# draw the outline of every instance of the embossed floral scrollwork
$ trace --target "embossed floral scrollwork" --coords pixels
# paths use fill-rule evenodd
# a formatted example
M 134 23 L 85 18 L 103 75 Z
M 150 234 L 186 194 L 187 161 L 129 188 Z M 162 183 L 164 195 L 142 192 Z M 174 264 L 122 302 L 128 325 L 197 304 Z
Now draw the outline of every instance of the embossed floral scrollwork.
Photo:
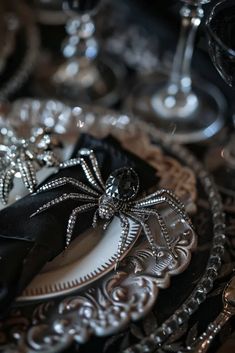
M 132 320 L 137 320 L 141 317 L 143 312 L 148 312 L 151 308 L 155 301 L 160 287 L 166 287 L 169 283 L 169 273 L 174 273 L 184 266 L 185 262 L 190 256 L 190 249 L 195 246 L 195 234 L 192 232 L 184 232 L 175 239 L 175 245 L 178 255 L 177 260 L 173 258 L 163 246 L 159 253 L 159 257 L 158 261 L 153 257 L 147 242 L 141 242 L 139 246 L 120 265 L 121 271 L 111 274 L 104 279 L 101 287 L 96 287 L 91 289 L 83 295 L 74 296 L 64 299 L 60 304 L 58 308 L 57 318 L 52 325 L 56 333 L 73 336 L 74 339 L 79 342 L 86 342 L 89 338 L 91 334 L 101 336 L 114 333 L 117 329 L 121 329 Z
M 126 261 L 122 262 L 117 272 L 111 272 L 101 279 L 95 282 L 93 286 L 79 292 L 75 292 L 63 299 L 58 299 L 49 312 L 44 315 L 40 312 L 36 313 L 37 319 L 33 321 L 32 310 L 21 312 L 29 318 L 29 325 L 21 335 L 25 353 L 41 352 L 45 353 L 49 350 L 56 352 L 74 340 L 80 343 L 87 341 L 91 335 L 103 336 L 119 331 L 132 320 L 136 320 L 142 317 L 150 310 L 157 298 L 159 288 L 168 286 L 172 274 L 180 273 L 187 265 L 190 260 L 191 252 L 196 246 L 195 233 L 180 231 L 176 235 L 175 224 L 172 228 L 172 240 L 175 251 L 178 256 L 174 259 L 167 251 L 163 243 L 159 243 L 157 258 L 153 257 L 148 246 L 147 242 L 141 240 L 138 246 L 133 249 Z M 196 196 L 196 179 L 194 173 L 199 171 L 194 168 L 182 170 L 182 165 L 178 163 L 172 170 L 176 182 L 184 180 L 181 175 L 186 175 L 188 183 L 179 183 L 180 196 L 189 196 L 190 201 L 186 206 L 194 204 Z M 148 157 L 157 158 L 156 163 L 164 162 L 166 155 L 159 149 L 159 154 L 155 153 L 157 148 L 154 144 L 152 154 Z M 165 180 L 166 184 L 174 178 L 166 178 L 165 163 L 162 169 L 158 168 L 160 179 Z M 127 131 L 127 125 L 121 130 L 118 124 L 121 120 L 114 116 L 115 124 L 111 125 L 113 129 Z M 178 150 L 174 154 L 171 146 L 167 149 L 178 157 L 184 160 L 184 153 Z M 99 121 L 94 117 L 94 124 L 103 130 L 104 125 L 101 121 L 102 113 Z M 165 217 L 174 217 L 174 214 L 167 213 Z M 91 124 L 83 123 L 90 129 Z M 87 113 L 87 120 L 84 115 L 84 122 L 89 119 Z M 19 344 L 15 351 L 19 352 Z M 205 188 L 205 183 L 201 185 Z M 0 336 L 2 330 L 0 326 Z M 167 161 L 171 163 L 172 159 Z
M 65 334 L 72 335 L 77 342 L 86 342 L 92 333 L 101 336 L 111 334 L 116 331 L 117 327 L 121 328 L 128 324 L 131 319 L 137 320 L 143 313 L 151 308 L 157 295 L 158 289 L 148 276 L 139 276 L 141 277 L 131 276 L 124 272 L 119 272 L 113 276 L 107 278 L 104 282 L 102 289 L 98 288 L 83 296 L 70 297 L 65 299 L 60 303 L 59 310 L 60 317 L 57 317 L 53 325 L 54 330 L 59 334 Z

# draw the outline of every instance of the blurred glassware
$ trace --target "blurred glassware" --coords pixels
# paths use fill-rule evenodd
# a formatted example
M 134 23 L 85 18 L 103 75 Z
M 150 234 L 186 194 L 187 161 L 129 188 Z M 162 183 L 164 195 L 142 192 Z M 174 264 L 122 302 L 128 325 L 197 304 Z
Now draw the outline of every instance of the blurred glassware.
M 19 28 L 19 20 L 16 15 L 17 14 L 12 13 L 8 13 L 2 12 L 2 14 L 0 24 L 0 74 L 4 71 L 7 64 L 7 60 L 14 50 L 16 45 L 16 39 L 17 31 Z M 2 10 L 0 7 L 0 11 Z
M 230 87 L 235 88 L 235 4 L 234 0 L 224 0 L 216 4 L 211 11 L 207 20 L 206 25 L 209 41 L 209 52 L 215 67 L 223 79 Z M 206 163 L 208 167 L 213 173 L 220 189 L 226 198 L 233 198 L 235 201 L 235 180 L 234 176 L 235 170 L 235 133 L 233 131 L 222 145 L 210 149 L 207 154 L 206 159 Z M 231 122 L 234 128 L 229 131 L 234 130 L 235 121 L 233 117 Z M 228 207 L 228 211 L 232 211 L 231 207 L 225 203 L 225 207 Z M 233 212 L 235 212 L 235 208 L 233 206 Z
M 143 16 L 143 10 L 140 5 L 141 1 L 139 0 L 131 3 L 129 0 L 120 0 L 116 2 L 112 0 L 106 0 L 102 9 L 96 19 L 97 33 L 99 37 L 99 41 L 104 49 L 109 53 L 114 55 L 130 69 L 134 73 L 147 73 L 155 71 L 159 69 L 161 48 L 158 36 L 156 37 L 158 30 L 158 24 L 161 29 L 162 27 L 158 17 L 158 22 L 149 19 L 149 16 Z M 168 27 L 168 21 L 163 32 L 165 33 L 169 26 Z M 105 18 L 105 27 L 103 24 Z
M 115 61 L 111 57 L 101 53 L 95 34 L 96 30 L 95 24 L 92 17 L 98 10 L 100 4 L 100 0 L 63 0 L 63 12 L 67 15 L 67 19 L 65 27 L 67 35 L 62 44 L 62 50 L 63 62 L 58 65 L 50 78 L 52 86 L 50 90 L 58 96 L 85 103 L 94 102 L 101 105 L 112 106 L 119 100 L 120 94 L 120 83 L 123 78 L 125 73 L 122 66 Z
M 39 43 L 40 42 L 38 30 L 35 24 L 33 14 L 25 3 L 12 0 L 8 0 L 6 1 L 1 1 L 0 8 L 0 90 L 0 95 L 1 111 L 2 107 L 2 103 L 11 97 L 25 84 L 33 70 L 38 57 Z
M 141 118 L 152 123 L 165 133 L 171 134 L 174 139 L 181 143 L 191 143 L 208 139 L 220 131 L 223 126 L 224 122 L 225 101 L 223 96 L 217 88 L 212 84 L 201 79 L 191 77 L 191 64 L 194 46 L 196 32 L 201 22 L 204 12 L 202 6 L 211 0 L 182 0 L 184 4 L 180 12 L 182 19 L 180 36 L 173 62 L 171 73 L 163 73 L 148 77 L 138 84 L 127 101 L 128 106 L 132 112 Z
M 209 38 L 209 52 L 212 60 L 217 70 L 226 83 L 233 88 L 235 85 L 235 4 L 234 0 L 226 0 L 218 3 L 214 6 L 209 16 L 206 24 L 207 26 L 207 31 Z

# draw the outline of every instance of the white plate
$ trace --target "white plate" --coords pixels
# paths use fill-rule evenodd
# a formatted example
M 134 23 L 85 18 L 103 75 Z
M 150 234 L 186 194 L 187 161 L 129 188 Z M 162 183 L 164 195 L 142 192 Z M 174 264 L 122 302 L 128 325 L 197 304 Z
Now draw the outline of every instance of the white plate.
M 68 249 L 59 255 L 46 265 L 42 270 L 32 281 L 17 300 L 35 300 L 49 298 L 70 293 L 87 285 L 101 277 L 115 267 L 115 260 L 117 255 L 118 243 L 121 233 L 121 228 L 119 219 L 115 217 L 105 232 L 101 227 L 95 229 L 91 228 L 82 234 L 73 241 Z M 140 233 L 141 227 L 136 223 L 130 220 L 130 240 L 127 246 L 123 252 L 123 257 L 130 249 L 134 244 Z

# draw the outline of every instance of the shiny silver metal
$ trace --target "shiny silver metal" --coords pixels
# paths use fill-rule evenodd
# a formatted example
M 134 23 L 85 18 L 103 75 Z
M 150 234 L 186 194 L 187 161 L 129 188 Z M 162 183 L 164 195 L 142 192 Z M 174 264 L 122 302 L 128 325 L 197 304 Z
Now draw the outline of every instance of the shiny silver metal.
M 0 200 L 3 205 L 7 205 L 10 192 L 14 186 L 14 178 L 20 178 L 27 189 L 31 193 L 34 191 L 37 184 L 36 172 L 44 166 L 49 167 L 58 167 L 60 162 L 53 149 L 59 145 L 57 140 L 48 128 L 39 127 L 34 129 L 32 135 L 29 139 L 18 137 L 13 130 L 6 127 L 1 127 L 1 134 L 5 133 L 2 137 L 5 143 L 0 145 Z
M 6 349 L 23 347 L 25 353 L 42 352 L 59 352 L 63 346 L 67 347 L 74 339 L 79 343 L 86 343 L 93 335 L 100 336 L 106 336 L 114 333 L 124 328 L 132 320 L 136 321 L 151 309 L 158 295 L 160 288 L 167 288 L 171 276 L 181 273 L 187 265 L 191 257 L 191 251 L 195 249 L 196 241 L 195 232 L 187 232 L 187 234 L 179 233 L 175 243 L 178 255 L 177 259 L 172 258 L 159 237 L 158 246 L 162 248 L 156 260 L 153 256 L 147 241 L 141 240 L 140 244 L 131 251 L 124 261 L 120 263 L 119 270 L 111 272 L 82 291 L 71 293 L 59 301 L 54 298 L 43 302 L 36 302 L 36 306 L 30 310 L 31 314 L 25 312 L 22 300 L 18 309 L 18 317 L 10 317 L 7 322 L 9 335 L 4 335 L 5 325 L 0 326 L 0 332 L 3 338 L 0 344 L 0 348 Z M 98 273 L 94 273 L 92 277 L 99 278 Z M 155 227 L 153 221 L 151 227 Z
M 195 236 L 192 232 L 185 238 L 180 228 L 178 238 L 173 225 L 171 234 L 172 240 L 179 242 L 177 248 L 181 256 L 172 263 L 166 253 L 165 247 L 157 265 L 146 240 L 142 240 L 126 259 L 118 273 L 111 272 L 80 292 L 71 293 L 65 298 L 59 297 L 41 302 L 28 302 L 26 306 L 21 302 L 15 309 L 1 327 L 1 348 L 6 352 L 16 352 L 21 349 L 28 353 L 39 352 L 48 353 L 49 351 L 58 352 L 70 345 L 72 341 L 83 342 L 89 340 L 92 334 L 101 336 L 121 330 L 133 320 L 137 320 L 147 313 L 155 302 L 160 288 L 167 286 L 171 275 L 179 273 L 185 269 L 191 256 L 191 252 L 195 246 Z M 70 109 L 70 118 L 65 121 L 61 118 L 61 110 L 67 117 L 67 107 L 57 101 L 43 101 L 27 99 L 13 103 L 14 116 L 8 117 L 17 124 L 24 124 L 26 115 L 27 124 L 38 122 L 47 122 L 46 116 L 51 116 L 54 125 L 58 131 L 64 131 L 67 140 L 77 135 L 76 125 L 79 130 L 90 132 L 101 137 L 111 133 L 120 138 L 133 138 L 134 130 L 139 128 L 147 133 L 153 143 L 150 148 L 158 146 L 164 150 L 163 166 L 168 154 L 181 161 L 197 175 L 197 181 L 202 187 L 209 202 L 208 215 L 213 221 L 211 250 L 206 267 L 191 293 L 171 315 L 147 337 L 125 351 L 129 353 L 150 352 L 157 349 L 189 320 L 190 316 L 194 313 L 205 299 L 208 292 L 212 287 L 220 267 L 226 236 L 224 218 L 220 196 L 209 174 L 189 151 L 173 143 L 169 136 L 165 138 L 159 131 L 145 123 L 135 121 L 126 115 L 121 115 L 106 109 L 96 108 L 85 109 L 77 106 Z M 169 214 L 168 225 L 173 219 L 173 213 Z M 58 295 L 62 294 L 59 285 L 56 286 Z M 157 225 L 153 218 L 153 228 Z M 21 120 L 21 107 L 24 113 Z M 164 241 L 161 237 L 155 240 Z M 159 242 L 159 247 L 165 244 Z M 96 278 L 95 271 L 92 279 Z M 193 255 L 197 258 L 197 252 Z M 52 123 L 51 119 L 47 123 Z
M 187 299 L 182 304 L 163 324 L 151 333 L 148 337 L 144 338 L 138 343 L 124 350 L 125 353 L 141 353 L 144 351 L 150 353 L 154 352 L 164 344 L 169 339 L 170 339 L 176 330 L 180 329 L 184 323 L 188 322 L 191 315 L 197 310 L 199 306 L 206 298 L 207 293 L 211 290 L 215 279 L 221 266 L 221 261 L 224 250 L 224 245 L 226 238 L 225 231 L 226 227 L 222 201 L 213 179 L 207 171 L 203 168 L 202 164 L 193 157 L 187 150 L 180 146 L 173 143 L 170 136 L 163 136 L 159 130 L 141 121 L 139 123 L 141 128 L 145 129 L 153 139 L 160 141 L 164 149 L 168 151 L 172 151 L 173 155 L 177 155 L 180 159 L 185 161 L 188 166 L 195 172 L 207 195 L 212 215 L 213 225 L 213 241 L 209 258 L 205 270 L 196 285 L 194 289 Z M 217 252 L 218 246 L 221 249 L 220 256 Z
M 137 197 L 139 186 L 139 180 L 138 176 L 132 168 L 121 168 L 112 172 L 105 183 L 104 183 L 95 154 L 92 150 L 85 149 L 81 149 L 79 153 L 80 157 L 63 162 L 59 165 L 61 169 L 70 167 L 80 165 L 86 177 L 87 184 L 82 183 L 77 179 L 66 177 L 59 178 L 49 182 L 44 185 L 37 190 L 35 194 L 48 191 L 66 185 L 71 185 L 77 192 L 62 194 L 42 205 L 30 216 L 33 217 L 51 208 L 67 201 L 74 200 L 79 202 L 78 206 L 74 208 L 69 218 L 67 225 L 66 242 L 65 240 L 66 248 L 70 245 L 79 214 L 93 209 L 94 211 L 92 226 L 97 227 L 99 217 L 104 222 L 103 227 L 104 231 L 116 215 L 119 219 L 121 224 L 121 232 L 117 252 L 116 265 L 118 265 L 122 255 L 130 240 L 130 220 L 138 223 L 142 228 L 151 248 L 153 257 L 157 258 L 162 250 L 158 248 L 154 235 L 151 230 L 149 224 L 149 217 L 155 218 L 160 228 L 160 235 L 164 240 L 170 256 L 177 259 L 178 255 L 169 233 L 169 227 L 159 211 L 157 206 L 166 205 L 172 209 L 180 220 L 175 222 L 188 223 L 188 228 L 192 225 L 191 221 L 185 211 L 185 208 L 183 204 L 172 191 L 164 189 L 158 190 L 144 197 Z M 90 169 L 86 160 L 86 156 L 91 167 Z
M 212 341 L 226 323 L 231 317 L 235 315 L 235 277 L 233 277 L 228 283 L 225 288 L 223 292 L 223 309 L 221 312 L 213 322 L 209 324 L 206 331 L 202 334 L 192 347 L 187 347 L 189 352 L 200 353 L 206 353 L 208 350 Z
M 181 32 L 173 62 L 172 70 L 169 75 L 161 77 L 156 77 L 154 82 L 152 77 L 150 82 L 146 79 L 135 88 L 128 103 L 131 110 L 141 118 L 147 121 L 150 121 L 165 132 L 170 133 L 177 142 L 184 143 L 196 142 L 202 140 L 208 139 L 220 131 L 224 123 L 223 118 L 225 107 L 225 101 L 223 96 L 217 88 L 212 84 L 196 78 L 191 78 L 191 64 L 194 46 L 196 31 L 200 24 L 204 13 L 202 5 L 209 1 L 185 1 L 183 0 L 184 4 L 180 12 L 182 19 Z

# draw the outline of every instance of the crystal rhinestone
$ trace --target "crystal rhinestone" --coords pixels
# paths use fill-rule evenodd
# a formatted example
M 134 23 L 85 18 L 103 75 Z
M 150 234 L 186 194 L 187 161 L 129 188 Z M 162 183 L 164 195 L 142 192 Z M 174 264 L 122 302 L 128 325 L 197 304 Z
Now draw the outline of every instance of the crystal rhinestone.
M 112 198 L 116 199 L 120 201 L 125 201 L 129 199 L 131 199 L 135 197 L 138 191 L 139 187 L 139 180 L 138 176 L 135 171 L 131 168 L 124 167 L 113 172 L 108 178 L 106 184 L 106 190 L 105 188 L 106 195 Z

